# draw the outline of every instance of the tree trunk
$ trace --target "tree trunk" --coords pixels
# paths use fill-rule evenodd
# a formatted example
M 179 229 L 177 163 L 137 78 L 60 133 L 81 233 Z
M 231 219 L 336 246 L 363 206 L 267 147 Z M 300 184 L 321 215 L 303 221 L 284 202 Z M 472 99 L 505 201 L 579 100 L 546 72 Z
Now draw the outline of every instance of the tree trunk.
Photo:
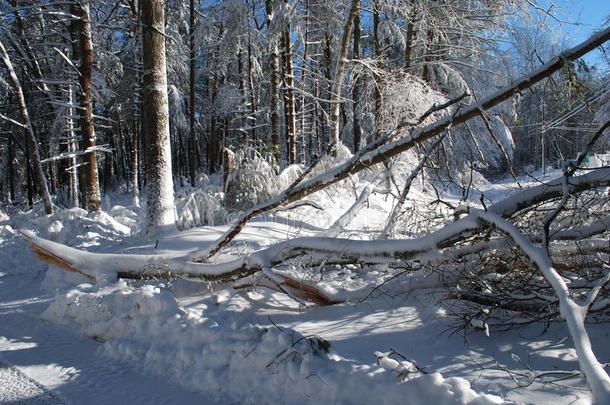
M 80 82 L 81 88 L 80 101 L 80 110 L 79 114 L 81 127 L 82 149 L 86 150 L 91 149 L 90 153 L 83 155 L 85 174 L 84 178 L 85 182 L 83 200 L 85 208 L 90 211 L 100 211 L 100 194 L 97 161 L 97 157 L 94 149 L 96 144 L 93 117 L 93 94 L 92 90 L 93 50 L 89 3 L 74 3 L 71 7 L 71 13 L 79 19 L 73 21 L 72 29 L 78 39 L 80 62 Z
M 248 140 L 246 128 L 247 108 L 246 85 L 244 77 L 243 50 L 240 42 L 237 58 L 238 72 L 239 79 L 238 80 L 240 98 L 239 119 L 238 140 L 240 140 L 240 144 L 245 148 L 248 144 Z
M 324 39 L 324 46 L 322 63 L 324 63 L 324 74 L 325 82 L 324 93 L 320 92 L 324 95 L 327 100 L 332 100 L 333 96 L 332 89 L 333 85 L 332 68 L 332 38 L 330 33 L 326 32 Z M 324 109 L 320 109 L 320 121 L 322 125 L 322 136 L 318 141 L 323 145 L 328 145 L 332 139 L 331 134 L 330 123 L 328 117 L 330 116 L 331 104 L 326 104 Z M 323 150 L 325 151 L 327 147 Z
M 330 118 L 331 134 L 331 141 L 334 145 L 338 145 L 340 141 L 340 125 L 339 121 L 340 107 L 343 83 L 345 72 L 349 45 L 351 34 L 352 26 L 356 17 L 360 12 L 360 0 L 352 0 L 352 2 L 343 31 L 341 44 L 337 58 L 337 66 L 332 88 L 331 96 L 332 98 Z
M 279 163 L 280 159 L 280 149 L 279 145 L 280 131 L 280 117 L 278 109 L 279 105 L 280 77 L 278 47 L 276 42 L 273 38 L 270 42 L 270 69 L 271 73 L 270 82 L 270 103 L 269 107 L 270 111 L 271 131 L 271 142 L 277 162 Z M 270 30 L 271 22 L 273 18 L 273 5 L 271 0 L 266 0 L 265 2 L 267 17 L 267 26 Z
M 12 85 L 16 95 L 22 120 L 26 135 L 26 148 L 33 154 L 34 173 L 41 198 L 42 198 L 46 214 L 53 214 L 53 207 L 47 184 L 42 166 L 38 147 L 38 143 L 33 129 L 28 110 L 26 105 L 23 91 L 7 52 L 3 44 L 0 42 L 1 59 L 8 72 L 9 80 Z
M 143 61 L 143 92 L 142 115 L 147 118 L 142 121 L 143 134 L 147 141 L 148 148 L 146 169 L 147 205 L 147 233 L 152 234 L 165 230 L 175 229 L 175 215 L 169 127 L 169 112 L 167 86 L 167 77 L 165 39 L 164 29 L 165 25 L 165 0 L 142 0 Z
M 72 84 L 68 88 L 68 100 L 69 108 L 67 124 L 68 132 L 70 139 L 68 143 L 68 151 L 74 153 L 78 150 L 77 136 L 74 131 L 74 124 L 73 117 L 76 116 L 76 110 L 74 107 L 74 100 L 72 88 Z M 70 205 L 75 208 L 79 206 L 79 185 L 77 161 L 76 156 L 70 158 L 69 177 L 70 175 L 69 185 Z
M 251 115 L 250 120 L 254 121 L 251 127 L 251 139 L 254 144 L 256 144 L 256 110 L 257 106 L 256 99 L 256 95 L 254 83 L 254 68 L 253 63 L 252 46 L 250 32 L 248 32 L 248 82 L 250 94 L 250 109 Z
M 179 173 L 180 175 L 180 187 L 184 187 L 183 181 L 183 178 L 189 175 L 190 174 L 186 172 L 188 168 L 187 156 L 188 154 L 186 150 L 185 143 L 183 139 L 183 137 L 179 137 L 178 142 L 178 147 L 179 151 L 178 155 L 180 159 L 181 163 L 180 165 L 182 169 L 180 170 L 183 170 Z
M 141 4 L 139 1 L 133 8 L 132 11 L 135 20 L 134 25 L 134 36 L 136 43 L 134 59 L 135 65 L 135 81 L 133 85 L 133 92 L 134 94 L 132 106 L 132 133 L 130 157 L 131 162 L 130 181 L 130 195 L 133 207 L 140 207 L 140 193 L 141 179 L 140 161 L 145 167 L 145 160 L 146 152 L 144 148 L 140 151 L 140 146 L 143 142 L 141 119 L 142 95 L 142 64 L 141 53 L 142 49 Z
M 31 154 L 30 148 L 30 144 L 26 139 L 25 146 L 25 152 L 26 174 L 26 187 L 28 206 L 31 208 L 33 208 L 34 187 L 32 179 L 32 170 L 30 154 Z
M 408 3 L 412 8 L 410 15 L 409 21 L 407 23 L 407 29 L 405 43 L 405 50 L 404 55 L 405 61 L 404 68 L 406 72 L 409 72 L 411 67 L 413 46 L 416 37 L 415 24 L 416 12 L 415 5 L 413 0 Z
M 315 126 L 315 131 L 312 127 L 312 136 L 315 140 L 310 138 L 310 157 L 316 155 L 320 156 L 322 152 L 321 139 L 324 135 L 324 130 L 321 131 L 320 129 L 323 125 L 322 115 L 325 113 L 323 109 L 318 102 L 314 102 L 314 109 L 313 126 Z M 321 95 L 321 89 L 318 81 L 316 79 L 315 84 L 315 98 L 319 99 Z
M 128 156 L 126 144 L 126 136 L 123 124 L 121 115 L 120 110 L 117 110 L 117 119 L 118 135 L 119 155 L 120 159 L 117 159 L 117 165 L 116 170 L 121 176 L 124 182 L 127 183 L 129 182 L 129 178 L 127 174 L 128 160 Z
M 301 131 L 300 135 L 301 139 L 301 145 L 300 154 L 302 163 L 307 163 L 307 148 L 306 135 L 307 131 L 306 128 L 307 116 L 305 92 L 306 84 L 306 72 L 308 67 L 309 49 L 309 0 L 305 0 L 304 30 L 304 39 L 302 60 L 301 73 L 301 89 L 302 91 L 300 99 L 301 106 L 300 104 L 301 113 L 300 117 Z M 311 130 L 310 132 L 310 145 L 311 143 Z
M 14 204 L 16 199 L 15 192 L 15 177 L 14 162 L 15 156 L 14 145 L 14 141 L 12 137 L 9 137 L 7 164 L 8 168 L 7 173 L 7 181 L 9 185 L 9 201 Z
M 190 143 L 190 158 L 189 171 L 191 186 L 195 187 L 196 173 L 199 164 L 199 154 L 195 123 L 195 89 L 196 85 L 195 64 L 196 55 L 195 42 L 195 0 L 190 0 L 189 36 L 189 49 L 190 83 L 189 106 Z
M 357 153 L 360 148 L 362 135 L 362 131 L 360 119 L 359 102 L 361 90 L 361 79 L 358 74 L 355 79 L 355 83 L 352 90 L 352 97 L 353 103 L 352 107 L 353 119 L 353 152 Z M 360 23 L 360 13 L 358 13 L 354 19 L 353 38 L 353 59 L 360 59 L 361 30 Z
M 374 102 L 374 136 L 376 140 L 381 135 L 382 118 L 382 110 L 383 104 L 381 86 L 381 79 L 378 74 L 374 74 L 373 96 Z M 381 60 L 382 54 L 381 45 L 379 37 L 380 23 L 380 7 L 379 0 L 374 0 L 373 5 L 373 45 L 376 57 L 378 61 L 378 65 L 381 66 Z
M 221 165 L 223 140 L 222 129 L 222 119 L 216 111 L 211 111 L 211 123 L 207 146 L 209 174 L 213 174 L 222 169 Z M 211 82 L 207 87 L 211 96 L 210 105 L 215 105 L 219 92 L 226 80 L 224 69 L 217 68 L 213 70 Z M 220 46 L 225 33 L 225 28 L 222 22 L 218 26 L 218 41 L 212 56 L 212 66 L 218 67 L 221 62 L 221 51 Z
M 286 87 L 284 96 L 285 110 L 285 118 L 287 142 L 287 147 L 288 151 L 287 156 L 288 164 L 294 164 L 296 161 L 296 114 L 295 110 L 294 81 L 292 61 L 292 48 L 290 36 L 290 28 L 288 24 L 283 33 L 284 57 L 284 82 Z
M 429 65 L 431 61 L 431 53 L 433 45 L 434 37 L 434 32 L 430 27 L 427 32 L 427 42 L 425 45 L 425 52 L 422 71 L 422 80 L 423 80 L 430 85 L 431 81 L 430 67 Z
M 114 153 L 106 153 L 104 156 L 103 179 L 103 191 L 105 196 L 108 195 L 112 187 L 112 182 L 113 174 L 116 175 L 116 172 L 113 173 L 113 163 L 114 163 L 116 147 L 114 139 L 114 133 L 110 132 L 107 138 L 108 139 L 110 148 Z
M 131 200 L 134 207 L 140 207 L 139 194 L 139 180 L 138 176 L 139 170 L 139 158 L 138 154 L 139 140 L 138 132 L 137 128 L 134 128 L 132 136 L 131 144 L 130 157 L 131 164 L 130 171 L 130 178 L 129 183 Z

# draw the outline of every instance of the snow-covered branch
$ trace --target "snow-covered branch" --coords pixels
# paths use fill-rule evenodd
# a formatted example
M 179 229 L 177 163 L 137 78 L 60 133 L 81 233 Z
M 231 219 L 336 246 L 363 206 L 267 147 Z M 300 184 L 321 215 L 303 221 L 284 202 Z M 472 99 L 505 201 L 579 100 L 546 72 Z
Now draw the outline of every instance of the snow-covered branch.
M 481 231 L 487 226 L 479 221 L 478 216 L 467 215 L 428 235 L 413 239 L 401 240 L 377 240 L 373 241 L 318 237 L 305 237 L 288 240 L 240 258 L 222 263 L 200 263 L 192 261 L 185 257 L 174 257 L 159 255 L 101 254 L 85 252 L 39 238 L 30 233 L 23 233 L 35 249 L 40 248 L 45 252 L 62 260 L 90 276 L 96 277 L 96 272 L 102 271 L 104 278 L 124 277 L 128 278 L 165 277 L 176 277 L 214 281 L 225 281 L 247 276 L 295 257 L 306 255 L 315 258 L 324 258 L 343 263 L 348 262 L 386 262 L 390 260 L 407 259 L 426 252 L 434 252 L 451 246 L 468 236 Z M 502 218 L 509 218 L 521 210 L 558 197 L 562 192 L 562 178 L 517 193 L 489 207 L 487 211 Z M 600 169 L 571 179 L 569 186 L 571 192 L 610 185 L 610 169 Z
M 83 151 L 65 152 L 52 157 L 41 160 L 42 164 L 61 160 L 66 159 L 72 159 L 78 156 L 87 155 L 91 153 L 98 152 L 113 153 L 113 151 L 108 144 L 103 145 L 97 145 L 90 147 Z
M 603 404 L 610 402 L 610 378 L 596 357 L 592 349 L 590 340 L 584 323 L 588 309 L 601 287 L 598 282 L 583 305 L 577 304 L 572 298 L 567 284 L 558 272 L 554 269 L 546 248 L 534 246 L 529 239 L 512 224 L 495 213 L 477 210 L 471 213 L 481 220 L 493 225 L 507 234 L 520 248 L 526 255 L 538 268 L 552 287 L 559 301 L 560 313 L 567 323 L 576 351 L 582 372 L 586 377 L 596 403 Z M 605 285 L 608 275 L 601 279 Z

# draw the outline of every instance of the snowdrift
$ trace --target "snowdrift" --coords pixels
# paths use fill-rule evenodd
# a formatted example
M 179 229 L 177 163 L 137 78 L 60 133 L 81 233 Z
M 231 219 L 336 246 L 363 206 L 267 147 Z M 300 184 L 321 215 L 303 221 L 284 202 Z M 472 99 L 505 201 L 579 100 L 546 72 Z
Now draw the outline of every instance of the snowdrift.
M 313 336 L 304 336 L 291 329 L 275 327 L 266 328 L 250 325 L 238 326 L 233 319 L 214 319 L 180 308 L 171 292 L 151 285 L 135 288 L 122 281 L 95 291 L 91 285 L 85 284 L 64 294 L 59 294 L 43 315 L 46 319 L 56 322 L 80 325 L 86 335 L 103 342 L 103 354 L 118 360 L 131 362 L 169 377 L 185 388 L 206 392 L 217 400 L 245 403 L 274 403 L 295 404 L 323 402 L 328 403 L 355 404 L 373 403 L 386 404 L 406 403 L 413 404 L 502 404 L 500 397 L 475 393 L 464 378 L 445 378 L 439 373 L 419 375 L 401 382 L 393 361 L 382 361 L 378 364 L 364 365 L 345 360 L 329 352 L 327 342 Z

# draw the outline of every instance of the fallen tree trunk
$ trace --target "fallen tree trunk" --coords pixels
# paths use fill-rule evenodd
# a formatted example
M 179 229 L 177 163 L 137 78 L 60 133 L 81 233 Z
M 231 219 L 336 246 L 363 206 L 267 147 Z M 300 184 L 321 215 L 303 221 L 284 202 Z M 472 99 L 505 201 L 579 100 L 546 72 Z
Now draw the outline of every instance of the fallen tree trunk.
M 285 241 L 237 259 L 222 263 L 200 263 L 191 261 L 186 257 L 167 256 L 156 254 L 145 255 L 89 253 L 38 237 L 27 231 L 22 231 L 23 236 L 29 241 L 42 260 L 71 271 L 77 271 L 98 280 L 122 278 L 180 278 L 210 281 L 229 281 L 248 276 L 292 258 L 306 255 L 321 262 L 330 258 L 337 263 L 373 263 L 407 259 L 426 252 L 432 252 L 449 247 L 469 236 L 484 230 L 487 226 L 471 215 L 467 215 L 428 235 L 419 238 L 403 240 L 357 240 L 317 237 L 304 237 Z M 563 193 L 563 179 L 559 178 L 519 192 L 489 207 L 487 211 L 503 218 L 509 218 L 523 209 L 560 197 Z M 610 186 L 610 168 L 603 168 L 570 179 L 568 188 L 571 193 L 602 187 Z

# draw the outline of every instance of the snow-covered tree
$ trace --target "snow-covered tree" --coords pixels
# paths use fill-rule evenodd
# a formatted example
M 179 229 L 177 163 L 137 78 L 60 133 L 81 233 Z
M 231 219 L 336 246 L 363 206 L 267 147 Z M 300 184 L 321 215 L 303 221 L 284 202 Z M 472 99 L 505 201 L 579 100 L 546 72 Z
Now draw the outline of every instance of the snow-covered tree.
M 142 131 L 147 149 L 146 158 L 146 181 L 147 233 L 152 234 L 175 228 L 174 188 L 173 183 L 170 142 L 169 109 L 167 82 L 165 23 L 165 0 L 143 0 L 142 5 L 143 73 Z

